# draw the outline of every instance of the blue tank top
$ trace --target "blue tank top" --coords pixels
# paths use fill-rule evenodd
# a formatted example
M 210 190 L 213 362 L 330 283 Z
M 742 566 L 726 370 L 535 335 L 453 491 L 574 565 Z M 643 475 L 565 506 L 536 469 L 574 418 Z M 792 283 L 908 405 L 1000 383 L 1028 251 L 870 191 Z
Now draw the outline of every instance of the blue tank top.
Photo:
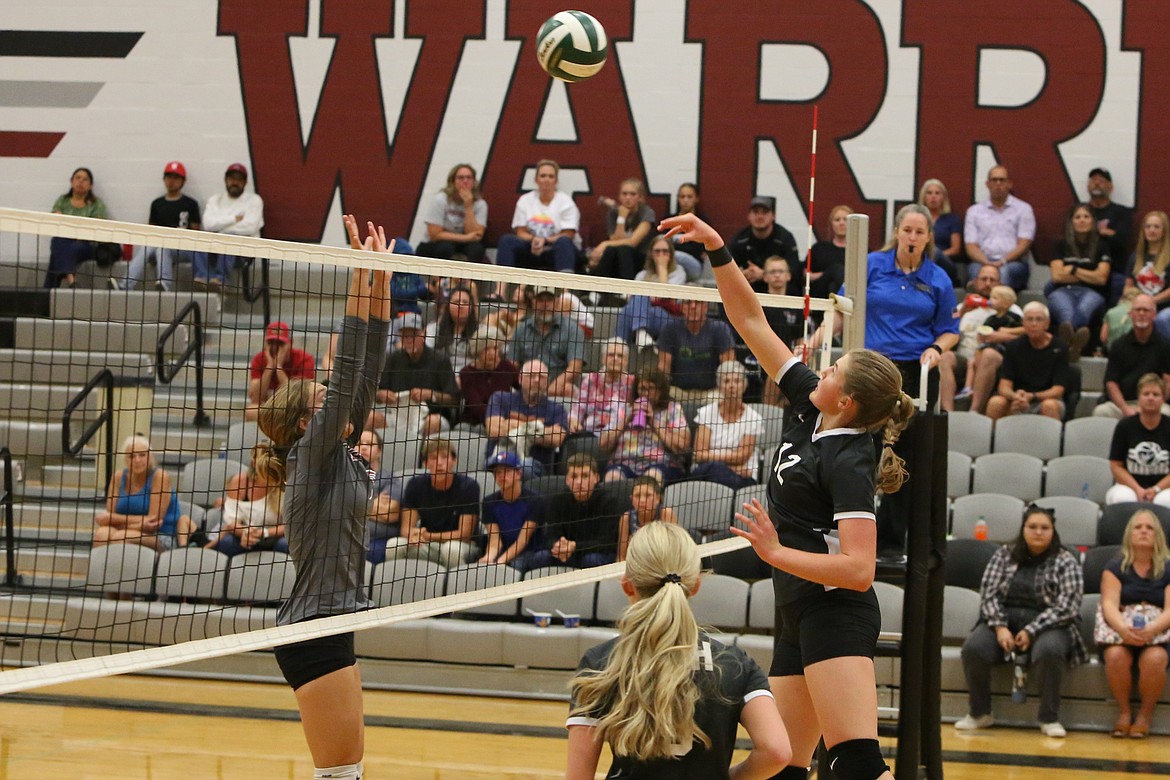
M 140 491 L 133 493 L 126 493 L 127 479 L 127 469 L 122 470 L 119 493 L 115 506 L 115 512 L 119 514 L 132 515 L 145 515 L 149 513 L 151 489 L 153 478 L 158 469 L 151 473 Z M 165 536 L 176 536 L 180 510 L 176 492 L 173 487 L 167 509 L 158 533 Z

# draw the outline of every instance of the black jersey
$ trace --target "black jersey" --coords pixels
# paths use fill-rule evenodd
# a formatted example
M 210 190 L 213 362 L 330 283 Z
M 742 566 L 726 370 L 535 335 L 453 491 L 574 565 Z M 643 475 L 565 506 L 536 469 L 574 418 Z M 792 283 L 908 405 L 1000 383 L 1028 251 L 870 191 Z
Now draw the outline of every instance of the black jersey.
M 606 778 L 614 780 L 636 780 L 643 778 L 658 780 L 704 780 L 728 778 L 742 706 L 757 696 L 772 696 L 767 678 L 758 665 L 739 648 L 728 646 L 700 632 L 695 679 L 702 692 L 695 711 L 695 722 L 711 740 L 711 748 L 704 748 L 701 742 L 676 747 L 678 758 L 641 761 L 615 756 Z M 577 671 L 605 669 L 617 637 L 586 651 Z M 594 726 L 604 714 L 604 710 L 594 713 L 570 716 L 565 726 Z
M 817 432 L 821 416 L 808 398 L 819 382 L 816 374 L 793 357 L 781 370 L 778 385 L 790 404 L 789 413 L 798 420 L 785 430 L 781 444 L 773 461 L 767 487 L 769 512 L 783 546 L 814 553 L 835 554 L 839 552 L 838 521 L 843 518 L 860 517 L 876 520 L 874 510 L 874 488 L 877 452 L 873 436 L 862 429 L 839 428 Z M 827 587 L 775 569 L 773 573 L 777 603 L 790 603 L 804 596 L 823 593 Z

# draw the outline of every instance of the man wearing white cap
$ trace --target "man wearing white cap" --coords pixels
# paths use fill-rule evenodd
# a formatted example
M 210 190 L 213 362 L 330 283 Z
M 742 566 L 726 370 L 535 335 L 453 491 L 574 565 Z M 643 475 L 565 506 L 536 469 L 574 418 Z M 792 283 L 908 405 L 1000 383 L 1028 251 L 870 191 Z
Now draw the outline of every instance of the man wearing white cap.
M 202 221 L 198 201 L 182 193 L 186 178 L 185 166 L 180 161 L 170 161 L 164 168 L 163 178 L 165 193 L 151 203 L 149 224 L 155 226 L 198 230 Z M 139 245 L 135 249 L 124 282 L 120 283 L 113 277 L 109 277 L 109 285 L 114 289 L 132 290 L 143 279 L 147 262 L 156 263 L 158 268 L 158 278 L 154 286 L 161 291 L 170 291 L 174 285 L 174 261 L 188 253 L 173 249 Z
M 557 289 L 546 286 L 534 287 L 534 300 L 532 312 L 519 323 L 506 352 L 508 358 L 520 366 L 531 360 L 540 360 L 547 368 L 550 381 L 547 395 L 559 398 L 572 397 L 584 366 L 584 335 L 575 324 L 557 312 L 558 302 Z

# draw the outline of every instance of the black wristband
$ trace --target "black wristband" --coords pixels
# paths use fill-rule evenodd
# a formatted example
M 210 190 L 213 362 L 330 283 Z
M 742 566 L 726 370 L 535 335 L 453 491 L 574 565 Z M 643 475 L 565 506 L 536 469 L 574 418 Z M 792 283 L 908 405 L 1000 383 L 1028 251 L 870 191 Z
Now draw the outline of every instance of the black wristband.
M 942 347 L 936 343 L 931 343 L 928 348 L 933 349 L 941 355 L 943 351 Z
M 715 268 L 730 264 L 734 262 L 732 257 L 727 249 L 726 245 L 716 249 L 707 251 L 708 258 L 711 264 L 712 268 Z

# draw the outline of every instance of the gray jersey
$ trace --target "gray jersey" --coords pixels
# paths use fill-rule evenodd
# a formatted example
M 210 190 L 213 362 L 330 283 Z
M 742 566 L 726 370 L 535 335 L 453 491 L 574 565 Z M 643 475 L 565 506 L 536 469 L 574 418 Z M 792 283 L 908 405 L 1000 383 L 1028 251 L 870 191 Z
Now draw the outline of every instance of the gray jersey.
M 315 617 L 355 612 L 371 606 L 363 584 L 366 549 L 366 521 L 374 487 L 365 465 L 341 438 L 348 421 L 354 424 L 354 438 L 360 433 L 367 417 L 382 368 L 388 323 L 372 319 L 368 324 L 348 315 L 343 322 L 331 380 L 321 409 L 312 417 L 302 438 L 292 448 L 287 459 L 287 481 L 283 504 L 289 549 L 297 573 L 291 597 L 280 607 L 277 622 L 283 625 Z

